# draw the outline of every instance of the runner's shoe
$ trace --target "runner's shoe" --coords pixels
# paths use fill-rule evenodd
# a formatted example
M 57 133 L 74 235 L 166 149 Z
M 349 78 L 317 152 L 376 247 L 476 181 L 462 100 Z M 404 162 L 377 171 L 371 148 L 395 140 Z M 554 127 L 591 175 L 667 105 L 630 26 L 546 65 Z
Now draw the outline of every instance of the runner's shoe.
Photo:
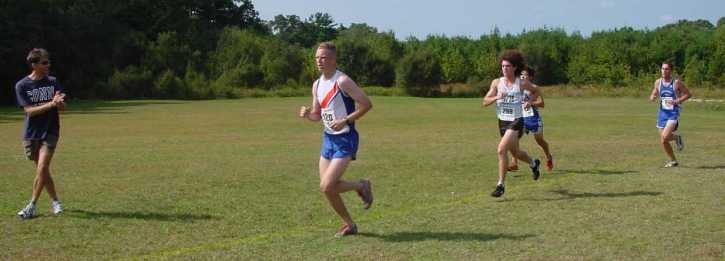
M 503 195 L 505 191 L 505 188 L 503 184 L 498 184 L 495 189 L 491 194 L 492 197 L 499 197 Z
M 357 234 L 358 232 L 356 224 L 352 224 L 351 226 L 346 224 L 344 224 L 337 232 L 335 235 L 336 238 L 340 238 L 345 236 Z
M 534 162 L 534 167 L 531 167 L 532 172 L 532 176 L 534 180 L 538 180 L 540 176 L 539 168 L 541 163 L 539 159 L 535 159 Z
M 371 206 L 373 202 L 372 185 L 370 181 L 371 180 L 361 179 L 360 181 L 362 185 L 362 189 L 356 191 L 362 200 L 364 204 L 364 209 L 369 209 Z
M 547 171 L 552 171 L 553 167 L 553 157 L 548 159 L 547 158 L 546 167 Z
M 27 204 L 27 206 L 17 213 L 18 217 L 25 220 L 26 219 L 34 218 L 35 214 L 36 205 L 31 202 Z
M 679 165 L 677 161 L 668 161 L 665 165 L 664 167 L 666 168 L 677 167 Z
M 52 210 L 53 214 L 57 215 L 61 214 L 64 210 L 60 202 L 61 201 L 53 201 L 52 204 Z

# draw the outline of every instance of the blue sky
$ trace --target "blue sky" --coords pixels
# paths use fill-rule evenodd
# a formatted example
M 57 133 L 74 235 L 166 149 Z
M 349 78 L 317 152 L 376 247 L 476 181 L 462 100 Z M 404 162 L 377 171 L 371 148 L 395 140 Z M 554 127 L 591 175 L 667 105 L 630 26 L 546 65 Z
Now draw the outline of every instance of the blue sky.
M 517 34 L 525 30 L 547 27 L 563 28 L 569 33 L 577 30 L 587 37 L 593 31 L 608 30 L 625 26 L 630 26 L 637 29 L 654 28 L 683 19 L 691 20 L 704 19 L 716 24 L 719 18 L 725 16 L 725 0 L 662 0 L 658 1 L 646 0 L 521 0 L 517 1 L 455 0 L 436 1 L 394 0 L 306 0 L 302 1 L 284 0 L 252 0 L 255 7 L 263 20 L 271 20 L 278 14 L 297 15 L 304 19 L 316 12 L 329 13 L 337 23 L 348 25 L 352 23 L 366 23 L 383 31 L 393 30 L 397 38 L 402 39 L 412 36 L 423 38 L 430 34 L 453 36 L 466 36 L 476 38 L 483 34 L 488 34 L 497 26 L 502 33 Z

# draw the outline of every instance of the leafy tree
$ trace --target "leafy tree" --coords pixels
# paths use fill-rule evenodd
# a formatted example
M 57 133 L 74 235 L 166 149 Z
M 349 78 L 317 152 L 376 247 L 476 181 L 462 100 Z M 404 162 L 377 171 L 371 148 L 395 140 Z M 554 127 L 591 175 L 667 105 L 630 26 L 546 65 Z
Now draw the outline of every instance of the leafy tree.
M 692 57 L 689 61 L 685 68 L 684 73 L 684 79 L 688 86 L 699 86 L 705 81 L 707 76 L 707 72 L 704 61 L 696 57 Z
M 268 41 L 264 51 L 264 55 L 261 57 L 260 68 L 264 76 L 264 85 L 269 88 L 288 83 L 288 81 L 296 79 L 302 71 L 302 67 L 300 65 L 304 63 L 303 58 L 304 60 L 303 50 L 294 46 L 287 45 L 277 39 Z
M 364 24 L 354 24 L 342 31 L 336 41 L 338 52 L 337 62 L 339 67 L 347 73 L 351 75 L 362 85 L 373 85 L 392 86 L 395 80 L 395 63 L 401 52 L 401 48 L 395 41 L 392 33 L 379 33 L 376 29 Z
M 713 50 L 713 54 L 710 58 L 709 66 L 708 71 L 708 77 L 711 81 L 719 83 L 722 88 L 725 78 L 725 57 L 725 24 L 721 23 L 725 18 L 721 18 L 718 23 L 719 25 L 717 29 L 714 33 L 712 40 Z
M 401 60 L 397 68 L 396 77 L 396 84 L 400 87 L 405 88 L 406 92 L 411 95 L 428 97 L 437 95 L 437 86 L 441 80 L 441 69 L 440 65 L 430 50 L 422 48 L 412 53 L 405 55 Z
M 230 88 L 234 89 L 254 87 L 263 82 L 264 76 L 259 66 L 267 40 L 252 32 L 232 28 L 228 28 L 223 31 L 219 41 L 217 49 L 210 57 L 212 79 L 215 79 L 215 84 L 220 88 Z
M 296 15 L 277 15 L 269 24 L 274 34 L 281 40 L 291 44 L 296 44 L 305 47 L 312 47 L 320 42 L 332 40 L 338 35 L 338 26 L 329 14 L 317 12 L 303 21 Z

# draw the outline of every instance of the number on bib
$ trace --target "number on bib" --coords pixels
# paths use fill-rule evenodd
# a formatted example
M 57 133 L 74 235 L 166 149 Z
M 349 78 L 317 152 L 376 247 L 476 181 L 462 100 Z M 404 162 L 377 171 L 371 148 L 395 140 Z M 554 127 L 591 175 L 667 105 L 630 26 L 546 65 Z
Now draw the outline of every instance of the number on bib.
M 333 123 L 335 121 L 335 117 L 334 110 L 331 108 L 323 108 L 321 112 L 321 117 L 325 126 L 330 127 Z
M 502 114 L 506 116 L 513 116 L 514 112 L 513 108 L 508 107 L 504 107 L 503 109 L 502 107 Z
M 671 97 L 662 97 L 661 100 L 661 106 L 663 110 L 673 110 L 674 108 L 673 102 L 673 98 Z

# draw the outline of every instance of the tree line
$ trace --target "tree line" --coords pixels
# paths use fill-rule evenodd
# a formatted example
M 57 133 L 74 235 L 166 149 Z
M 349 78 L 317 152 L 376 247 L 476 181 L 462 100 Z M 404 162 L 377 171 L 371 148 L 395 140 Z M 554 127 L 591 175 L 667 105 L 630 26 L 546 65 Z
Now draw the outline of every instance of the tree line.
M 251 0 L 221 0 L 199 1 L 189 0 L 121 1 L 69 0 L 0 0 L 0 58 L 4 63 L 0 76 L 2 104 L 14 104 L 13 84 L 29 72 L 25 57 L 30 49 L 41 46 L 51 52 L 52 74 L 57 75 L 72 97 L 86 99 L 123 99 L 148 98 L 206 99 L 263 95 L 267 91 L 279 95 L 302 95 L 308 93 L 310 84 L 318 76 L 313 59 L 316 44 L 322 41 L 334 41 L 338 47 L 338 65 L 362 86 L 403 87 L 410 95 L 423 96 L 447 95 L 440 86 L 459 84 L 487 88 L 490 80 L 499 76 L 498 56 L 504 49 L 517 48 L 525 53 L 528 65 L 537 71 L 537 82 L 542 85 L 561 84 L 610 86 L 614 88 L 649 87 L 658 74 L 660 63 L 665 60 L 674 61 L 676 73 L 689 85 L 722 88 L 725 78 L 725 16 L 714 25 L 707 20 L 681 21 L 650 30 L 625 27 L 595 32 L 586 38 L 577 32 L 567 33 L 563 29 L 546 27 L 517 34 L 502 34 L 496 29 L 478 38 L 431 35 L 422 40 L 412 37 L 399 41 L 392 31 L 381 31 L 364 23 L 345 25 L 337 24 L 329 14 L 317 13 L 305 18 L 294 15 L 278 15 L 271 21 L 261 20 Z

